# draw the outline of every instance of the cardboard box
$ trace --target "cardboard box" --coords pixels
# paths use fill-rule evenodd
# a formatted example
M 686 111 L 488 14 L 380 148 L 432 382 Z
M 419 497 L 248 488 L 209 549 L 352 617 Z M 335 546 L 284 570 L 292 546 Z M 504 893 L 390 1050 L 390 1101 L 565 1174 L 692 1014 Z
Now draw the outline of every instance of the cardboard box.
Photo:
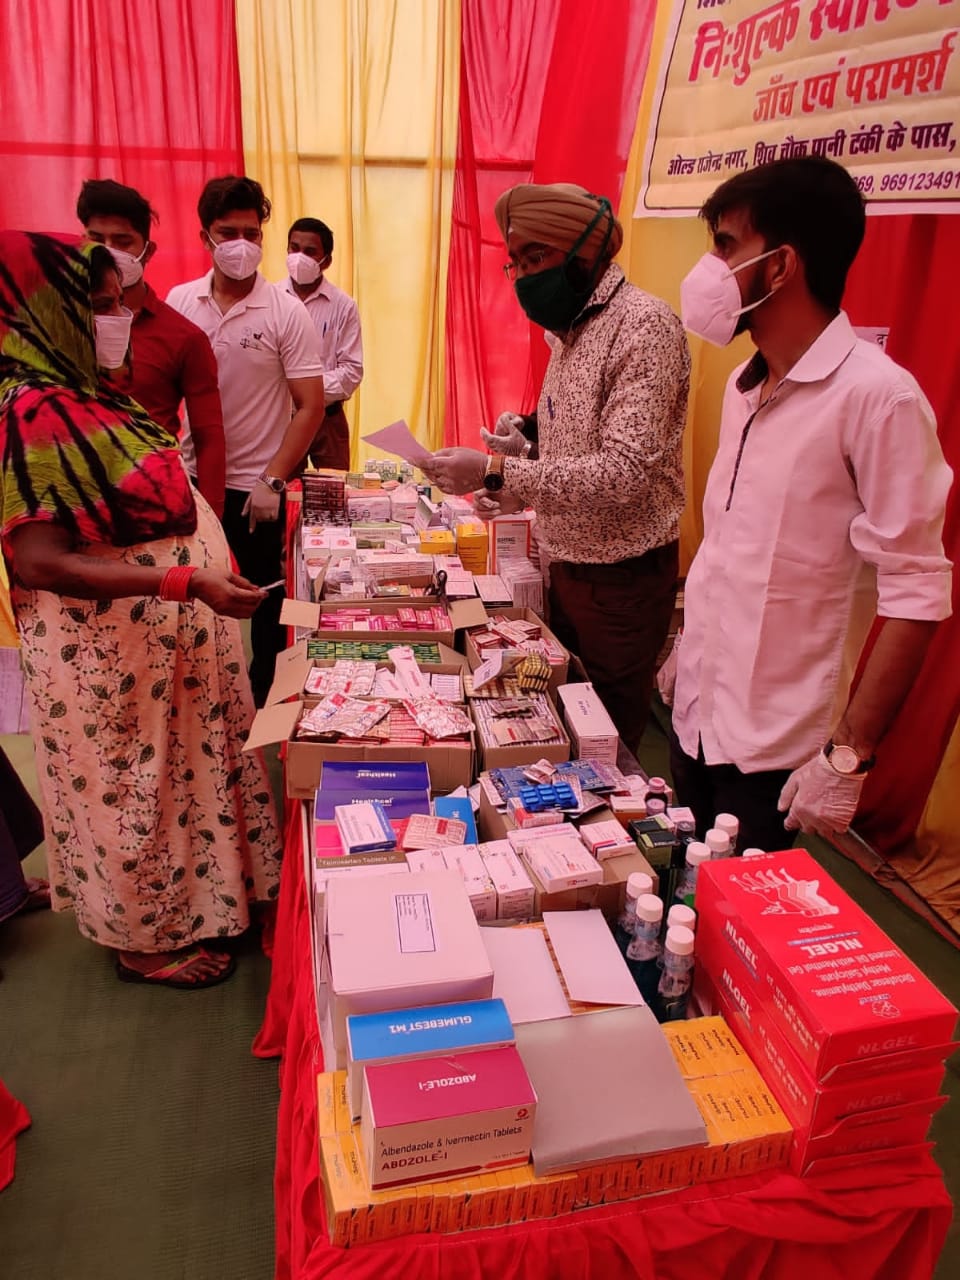
M 768 1019 L 794 1048 L 800 1059 L 817 1081 L 855 1079 L 867 1061 L 944 1044 L 952 1038 L 958 1011 L 859 907 L 837 887 L 804 849 L 752 860 L 722 859 L 703 864 L 697 879 L 698 961 L 730 1000 L 757 1004 L 752 1017 Z
M 274 679 L 265 702 L 266 708 L 293 699 L 303 699 L 305 682 L 310 671 L 314 668 L 332 668 L 336 661 L 332 659 L 311 659 L 307 657 L 307 642 L 305 638 L 277 655 Z M 466 658 L 442 642 L 437 642 L 441 659 L 440 663 L 420 663 L 421 670 L 426 674 L 462 674 L 467 667 Z M 418 642 L 433 642 L 428 633 L 423 633 Z M 377 665 L 393 669 L 393 664 L 388 661 L 378 661 Z M 383 638 L 390 644 L 390 636 L 386 634 Z M 399 645 L 409 641 L 398 641 Z
M 347 1019 L 348 1064 L 346 1073 L 353 1121 L 360 1118 L 363 1072 L 366 1067 L 394 1061 L 405 1061 L 453 1054 L 460 1050 L 500 1048 L 514 1043 L 513 1028 L 502 1000 L 489 1000 L 431 1006 L 404 1011 L 352 1016 Z
M 521 845 L 518 851 L 528 872 L 535 876 L 548 894 L 599 884 L 603 877 L 602 868 L 574 833 L 572 838 L 530 841 Z
M 497 895 L 497 906 L 496 915 L 497 919 L 517 921 L 529 919 L 533 915 L 535 900 L 535 891 L 531 880 L 508 841 L 497 841 L 479 846 L 480 853 Z
M 597 759 L 616 766 L 619 744 L 619 738 L 615 725 L 591 683 L 562 684 L 557 690 L 557 696 L 574 750 L 574 757 Z
M 527 765 L 543 759 L 556 763 L 566 762 L 570 757 L 570 741 L 551 701 L 548 696 L 549 713 L 554 723 L 559 741 L 551 743 L 532 743 L 503 746 L 488 743 L 483 739 L 479 727 L 476 732 L 477 745 L 481 770 Z M 468 707 L 473 713 L 474 703 L 468 699 Z
M 491 998 L 494 978 L 462 880 L 450 871 L 357 879 L 346 875 L 331 879 L 327 887 L 327 951 L 330 998 L 330 1034 L 336 1061 L 325 1058 L 328 1067 L 346 1068 L 346 1016 L 396 1010 L 431 1004 Z
M 343 601 L 317 604 L 289 598 L 284 599 L 279 622 L 283 625 L 318 633 L 324 638 L 347 640 L 391 639 L 403 644 L 429 640 L 453 647 L 455 633 L 463 629 L 487 624 L 487 613 L 479 598 L 448 602 L 444 606 L 451 620 L 451 629 L 372 632 L 368 630 L 320 631 L 320 617 L 349 606 Z M 380 600 L 373 599 L 354 602 L 374 613 L 395 614 L 399 608 L 430 609 L 431 602 L 421 597 L 407 597 L 402 599 Z
M 511 619 L 519 619 L 535 623 L 540 627 L 542 635 L 558 646 L 565 656 L 564 660 L 555 666 L 551 663 L 551 673 L 548 687 L 555 692 L 559 687 L 567 682 L 569 670 L 569 653 L 539 616 L 529 609 L 514 607 L 503 607 L 492 611 L 496 615 Z M 484 660 L 473 641 L 468 629 L 464 638 L 464 648 L 471 672 L 475 670 Z M 488 618 L 484 618 L 480 625 L 485 625 Z M 476 624 L 468 623 L 468 627 Z
M 516 1048 L 511 1047 L 375 1066 L 365 1068 L 361 1127 L 362 1141 L 370 1185 L 375 1190 L 394 1185 L 450 1177 L 528 1162 L 537 1098 Z

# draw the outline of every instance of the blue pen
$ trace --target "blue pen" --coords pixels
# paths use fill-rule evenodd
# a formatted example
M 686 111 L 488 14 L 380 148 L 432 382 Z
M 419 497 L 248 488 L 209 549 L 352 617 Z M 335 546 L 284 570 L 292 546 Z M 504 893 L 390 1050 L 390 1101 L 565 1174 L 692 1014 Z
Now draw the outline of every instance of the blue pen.
M 323 322 L 325 323 L 323 325 L 322 336 L 326 336 L 325 335 L 327 331 L 327 322 Z
M 554 409 L 552 399 L 549 395 L 547 401 L 548 412 L 551 420 L 555 419 L 554 418 Z

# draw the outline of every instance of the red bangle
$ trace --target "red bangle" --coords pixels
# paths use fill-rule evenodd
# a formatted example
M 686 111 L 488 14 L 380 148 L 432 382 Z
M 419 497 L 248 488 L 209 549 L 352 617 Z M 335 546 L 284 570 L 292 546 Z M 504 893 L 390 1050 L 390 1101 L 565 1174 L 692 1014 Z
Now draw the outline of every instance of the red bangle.
M 174 566 L 166 571 L 160 585 L 159 596 L 160 600 L 170 602 L 186 602 L 189 598 L 189 586 L 191 577 L 196 571 L 196 566 Z

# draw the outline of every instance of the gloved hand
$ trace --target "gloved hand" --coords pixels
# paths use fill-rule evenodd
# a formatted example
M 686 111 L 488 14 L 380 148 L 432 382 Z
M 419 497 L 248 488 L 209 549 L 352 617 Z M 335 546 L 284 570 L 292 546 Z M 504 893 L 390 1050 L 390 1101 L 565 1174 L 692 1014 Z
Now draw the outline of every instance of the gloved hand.
M 473 498 L 475 513 L 480 520 L 488 521 L 500 515 L 514 514 L 524 509 L 524 504 L 522 500 L 501 490 L 493 494 L 482 488 L 474 493 Z
M 446 494 L 463 495 L 482 487 L 488 455 L 478 450 L 461 447 L 440 449 L 429 458 L 416 464 L 430 482 Z
M 523 418 L 511 412 L 504 412 L 498 418 L 492 433 L 481 427 L 480 432 L 481 438 L 491 453 L 507 456 L 520 457 L 525 455 L 526 448 L 529 443 L 522 432 Z
M 678 651 L 683 631 L 678 631 L 673 645 L 667 657 L 659 669 L 656 678 L 658 690 L 665 706 L 669 708 L 673 705 L 677 675 Z
M 856 813 L 865 774 L 842 775 L 833 769 L 822 751 L 790 774 L 780 794 L 778 807 L 781 812 L 789 810 L 784 825 L 786 829 L 818 834 L 827 838 L 847 830 Z
M 257 480 L 247 498 L 242 511 L 242 515 L 249 515 L 249 531 L 253 532 L 258 522 L 274 522 L 278 519 L 281 499 L 281 494 L 275 492 L 261 480 Z

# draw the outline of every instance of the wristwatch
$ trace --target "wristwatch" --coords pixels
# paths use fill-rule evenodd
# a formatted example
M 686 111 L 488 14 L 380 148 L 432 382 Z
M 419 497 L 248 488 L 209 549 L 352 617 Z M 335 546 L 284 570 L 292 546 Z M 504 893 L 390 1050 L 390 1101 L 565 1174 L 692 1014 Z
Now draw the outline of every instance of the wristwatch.
M 278 477 L 263 474 L 258 478 L 259 482 L 265 485 L 275 493 L 280 494 L 284 493 L 286 481 Z
M 851 776 L 865 773 L 875 765 L 876 758 L 874 754 L 867 758 L 861 757 L 853 747 L 841 744 L 835 744 L 831 738 L 823 749 L 823 754 L 833 769 L 839 774 L 845 776 Z
M 503 489 L 504 485 L 503 467 L 504 459 L 502 455 L 491 455 L 487 461 L 485 473 L 483 479 L 483 488 L 490 493 L 496 493 Z

